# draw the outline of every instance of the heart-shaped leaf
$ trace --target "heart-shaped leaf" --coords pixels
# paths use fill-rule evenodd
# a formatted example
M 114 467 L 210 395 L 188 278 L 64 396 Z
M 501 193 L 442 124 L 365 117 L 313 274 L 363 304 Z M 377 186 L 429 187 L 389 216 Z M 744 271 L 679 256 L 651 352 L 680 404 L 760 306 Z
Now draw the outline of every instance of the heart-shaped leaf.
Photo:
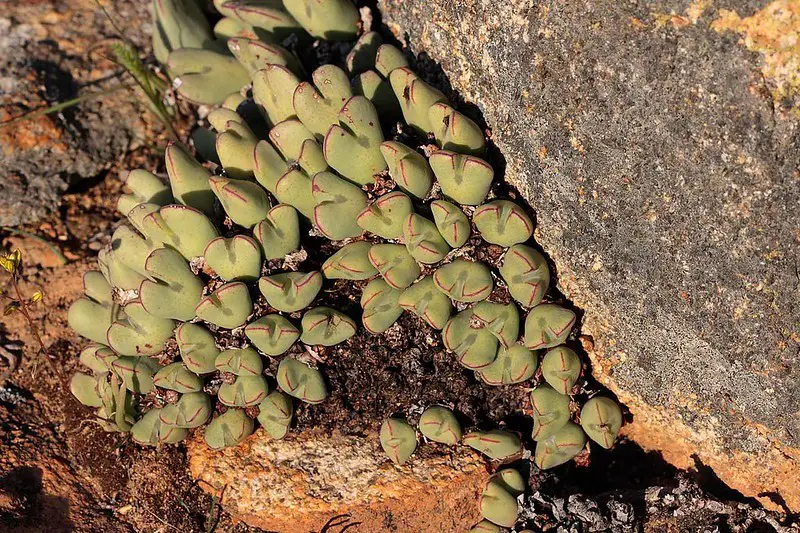
M 435 200 L 430 205 L 436 226 L 444 239 L 453 248 L 457 248 L 464 245 L 470 237 L 471 232 L 471 228 L 469 220 L 463 210 L 454 204 L 443 200 Z
M 203 392 L 194 392 L 181 395 L 177 403 L 167 405 L 159 411 L 159 417 L 162 424 L 190 429 L 202 426 L 210 419 L 213 413 L 213 409 L 211 399 L 209 395 Z
M 477 157 L 444 150 L 439 150 L 430 156 L 429 163 L 440 185 L 444 195 L 458 203 L 466 205 L 478 205 L 483 202 L 489 192 L 494 175 L 492 167 L 485 161 Z
M 562 428 L 570 420 L 570 401 L 569 397 L 557 391 L 547 384 L 540 384 L 531 392 L 530 397 L 534 425 L 532 435 L 533 440 L 538 441 L 548 438 Z
M 262 277 L 259 281 L 259 288 L 270 306 L 280 311 L 290 313 L 304 309 L 311 304 L 321 289 L 323 282 L 321 272 L 314 271 L 309 273 L 291 272 Z
M 507 304 L 502 304 L 483 301 L 477 304 L 473 309 L 474 315 L 484 326 L 489 331 L 496 336 L 503 346 L 507 347 L 511 346 L 517 342 L 519 335 L 520 324 L 519 313 L 515 304 L 511 303 Z
M 369 251 L 369 259 L 373 266 L 388 284 L 394 288 L 402 290 L 408 287 L 419 277 L 421 270 L 417 263 L 408 251 L 405 246 L 397 244 L 378 244 L 372 246 Z
M 291 169 L 284 174 L 278 181 L 275 186 L 275 197 L 282 203 L 290 205 L 296 209 L 307 218 L 313 219 L 313 214 L 315 203 L 312 192 L 312 181 L 301 169 Z
M 176 362 L 168 365 L 160 369 L 153 377 L 153 384 L 158 387 L 182 393 L 198 392 L 202 390 L 204 384 L 202 379 L 192 372 L 180 362 Z
M 268 395 L 268 385 L 264 376 L 237 376 L 233 383 L 226 383 L 222 384 L 218 392 L 218 400 L 224 405 L 231 407 L 250 407 L 258 404 Z
M 380 440 L 383 450 L 394 463 L 400 465 L 404 464 L 416 450 L 417 442 L 416 432 L 406 421 L 396 418 L 388 418 L 383 422 L 380 432 Z
M 473 214 L 473 221 L 485 241 L 505 247 L 509 247 L 527 241 L 533 233 L 533 224 L 530 218 L 520 206 L 513 202 L 506 200 L 496 200 L 478 207 Z
M 455 353 L 460 364 L 472 370 L 480 370 L 486 368 L 496 360 L 498 347 L 498 342 L 495 336 L 480 325 L 479 321 L 475 320 L 472 309 L 467 309 L 453 316 L 447 323 L 442 332 L 443 341 L 447 349 Z
M 421 263 L 428 264 L 432 264 L 441 261 L 447 254 L 450 250 L 450 248 L 445 240 L 439 232 L 435 224 L 431 221 L 420 215 L 413 213 L 406 218 L 403 228 L 403 235 L 404 241 L 408 250 L 414 259 Z
M 320 172 L 312 178 L 312 194 L 316 204 L 314 208 L 314 223 L 321 233 L 331 240 L 342 240 L 360 235 L 363 230 L 357 223 L 357 217 L 367 205 L 367 196 L 360 188 L 328 172 Z
M 107 344 L 119 354 L 131 356 L 155 355 L 164 350 L 167 341 L 172 335 L 175 325 L 173 320 L 158 318 L 148 313 L 139 300 L 134 300 L 124 306 L 125 316 L 118 319 L 109 326 L 107 337 Z
M 410 312 L 425 320 L 432 327 L 439 330 L 444 328 L 452 313 L 453 305 L 448 297 L 436 288 L 432 276 L 426 276 L 403 291 L 398 300 L 398 304 L 405 310 Z
M 316 307 L 306 312 L 302 319 L 302 334 L 300 338 L 301 342 L 310 345 L 332 346 L 343 342 L 351 337 L 356 333 L 357 327 L 354 321 L 343 313 L 328 307 Z
M 497 358 L 488 366 L 478 372 L 481 378 L 486 384 L 498 386 L 524 382 L 533 376 L 538 366 L 537 355 L 521 345 L 515 344 L 508 347 L 500 347 L 497 354 Z
M 251 346 L 239 349 L 228 349 L 220 352 L 215 361 L 215 367 L 218 371 L 230 373 L 240 376 L 258 376 L 262 374 L 263 370 L 263 363 L 260 355 Z
M 424 199 L 430 191 L 433 181 L 433 172 L 426 159 L 420 154 L 404 144 L 393 141 L 387 141 L 381 144 L 381 152 L 388 167 L 390 175 L 397 185 L 404 191 L 418 199 Z
M 268 212 L 266 218 L 257 225 L 254 230 L 255 237 L 261 246 L 264 256 L 268 260 L 281 259 L 299 249 L 300 243 L 300 230 L 298 213 L 292 206 L 285 204 L 279 204 Z
M 204 256 L 206 263 L 219 277 L 225 281 L 239 280 L 245 282 L 253 281 L 259 277 L 262 265 L 261 256 L 261 247 L 255 239 L 245 235 L 237 235 L 231 238 L 218 237 L 212 240 L 205 249 Z
M 182 98 L 198 104 L 215 105 L 223 101 L 226 96 L 239 90 L 250 82 L 250 77 L 247 71 L 234 57 L 211 50 L 184 48 L 172 51 L 168 56 L 167 69 L 177 91 Z
M 580 418 L 581 426 L 589 437 L 598 444 L 607 449 L 612 447 L 616 439 L 623 422 L 621 409 L 618 404 L 609 398 L 597 396 L 590 399 L 582 408 Z
M 384 139 L 376 109 L 368 99 L 362 96 L 353 96 L 341 108 L 338 115 L 338 123 L 331 126 L 325 136 L 323 147 L 325 158 L 329 165 L 347 179 L 361 185 L 373 183 L 375 175 L 388 168 L 379 148 Z
M 462 431 L 461 426 L 452 411 L 442 406 L 431 406 L 426 409 L 420 417 L 419 424 L 420 432 L 429 439 L 435 442 L 451 445 L 456 445 L 461 441 Z
M 300 336 L 300 331 L 289 320 L 282 316 L 277 314 L 269 314 L 249 324 L 245 329 L 245 333 L 248 338 L 258 349 L 270 356 L 276 356 L 285 353 L 295 342 Z
M 444 102 L 440 102 L 431 106 L 428 111 L 428 118 L 437 142 L 443 149 L 467 154 L 480 155 L 484 152 L 485 142 L 483 131 L 473 121 Z
M 362 322 L 366 330 L 373 334 L 379 334 L 390 328 L 396 321 L 402 313 L 403 309 L 399 306 L 398 302 L 401 291 L 393 288 L 382 279 L 375 279 L 370 282 L 363 291 L 360 303 L 363 309 Z
M 510 528 L 514 526 L 517 520 L 518 512 L 518 503 L 516 498 L 505 490 L 500 484 L 494 481 L 490 481 L 482 492 L 479 503 L 481 514 L 484 518 L 498 525 Z
M 555 347 L 565 342 L 576 322 L 575 312 L 555 304 L 539 304 L 531 309 L 525 321 L 525 345 L 532 350 Z
M 205 428 L 204 439 L 207 445 L 211 448 L 216 450 L 237 445 L 247 437 L 252 434 L 254 427 L 254 422 L 240 409 L 228 409 L 226 412 L 212 420 L 210 424 Z
M 362 229 L 386 239 L 398 239 L 402 237 L 404 222 L 413 211 L 413 205 L 410 198 L 400 191 L 393 191 L 380 196 L 358 214 L 356 221 Z
M 426 83 L 407 67 L 400 67 L 392 70 L 389 76 L 392 87 L 401 107 L 405 121 L 411 126 L 424 134 L 434 131 L 428 115 L 429 107 L 438 102 L 448 102 L 443 93 Z
M 566 463 L 582 451 L 586 443 L 586 436 L 580 427 L 572 422 L 567 422 L 564 426 L 555 433 L 547 438 L 538 441 L 536 447 L 534 459 L 535 464 L 541 469 L 544 470 Z
M 290 69 L 281 65 L 271 65 L 255 73 L 252 80 L 252 92 L 254 100 L 260 107 L 269 125 L 274 125 L 296 116 L 292 101 L 292 96 L 300 81 Z
M 327 170 L 328 165 L 325 160 L 322 148 L 311 131 L 301 122 L 296 119 L 289 119 L 274 126 L 269 133 L 270 142 L 275 146 L 288 164 L 298 163 L 307 175 L 312 176 L 319 172 Z M 284 164 L 283 168 L 278 177 L 285 173 L 286 165 Z
M 226 213 L 234 223 L 247 228 L 251 228 L 266 216 L 270 208 L 269 198 L 263 188 L 258 184 L 243 180 L 235 180 L 214 176 L 209 179 L 212 189 L 222 205 Z
M 486 265 L 461 259 L 456 259 L 450 263 L 442 266 L 432 275 L 437 288 L 452 299 L 461 302 L 476 302 L 486 299 L 491 293 L 493 289 L 493 282 L 491 274 Z
M 542 374 L 546 381 L 556 390 L 562 394 L 569 394 L 579 377 L 581 372 L 582 366 L 581 360 L 574 351 L 565 346 L 561 346 L 548 350 L 542 361 Z
M 369 252 L 373 245 L 367 241 L 356 241 L 345 245 L 323 263 L 321 271 L 326 279 L 334 279 L 365 280 L 377 274 L 378 272 L 371 262 L 369 256 Z
M 170 142 L 165 151 L 165 163 L 169 178 L 169 182 L 175 202 L 195 208 L 207 214 L 213 214 L 214 198 L 208 179 L 212 174 L 204 167 L 179 144 Z
M 259 405 L 259 411 L 258 420 L 266 432 L 274 439 L 282 439 L 287 433 L 293 417 L 294 410 L 291 398 L 287 395 L 277 390 L 270 393 Z
M 144 280 L 139 289 L 139 297 L 145 310 L 155 317 L 167 319 L 171 318 L 186 321 L 191 320 L 195 315 L 195 308 L 200 300 L 204 286 L 201 280 L 194 274 L 185 260 L 178 252 L 167 248 L 160 248 L 153 251 L 148 257 L 145 264 L 145 269 L 150 279 Z
M 539 252 L 532 248 L 519 244 L 511 247 L 506 253 L 499 270 L 508 287 L 510 295 L 524 307 L 533 307 L 540 303 L 549 287 L 550 279 L 550 273 L 545 258 Z
M 292 357 L 286 357 L 280 362 L 276 376 L 277 384 L 285 393 L 302 401 L 312 404 L 321 403 L 327 396 L 327 389 L 323 378 L 320 372 L 316 369 L 312 368 Z
M 117 208 L 119 212 L 126 216 L 136 205 L 144 203 L 149 203 L 161 206 L 174 202 L 172 193 L 168 185 L 155 175 L 145 170 L 134 170 L 129 172 L 124 181 L 126 187 L 131 193 L 121 195 L 117 203 Z
M 492 459 L 497 460 L 503 460 L 514 456 L 522 452 L 522 445 L 517 435 L 508 431 L 500 430 L 486 431 L 488 432 L 479 431 L 473 432 L 464 436 L 463 443 Z
M 197 316 L 203 320 L 222 328 L 233 329 L 244 325 L 252 310 L 252 303 L 247 286 L 240 282 L 232 282 L 224 285 L 202 299 L 196 307 L 195 311 Z
M 175 331 L 175 336 L 181 355 L 183 361 L 187 368 L 198 375 L 207 374 L 215 371 L 215 361 L 220 351 L 215 344 L 215 338 L 213 334 L 204 327 L 196 324 L 188 323 L 182 323 Z
M 347 75 L 343 70 L 334 65 L 323 65 L 315 70 L 312 74 L 313 85 L 308 82 L 301 82 L 294 91 L 293 98 L 293 103 L 297 116 L 303 124 L 321 140 L 322 140 L 330 127 L 338 123 L 339 112 L 345 104 L 353 95 Z

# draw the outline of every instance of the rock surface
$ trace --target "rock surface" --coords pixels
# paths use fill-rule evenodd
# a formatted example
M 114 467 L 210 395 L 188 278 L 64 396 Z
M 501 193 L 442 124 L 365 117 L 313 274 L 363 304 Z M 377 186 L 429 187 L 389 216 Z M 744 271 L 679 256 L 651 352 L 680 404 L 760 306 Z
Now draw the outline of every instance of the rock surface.
M 125 89 L 47 116 L 41 116 L 0 128 L 0 226 L 14 226 L 36 221 L 57 210 L 62 193 L 86 180 L 101 179 L 115 161 L 147 136 L 135 94 Z M 103 91 L 130 79 L 120 75 L 121 69 L 105 58 L 109 51 L 98 41 L 117 38 L 116 30 L 94 0 L 68 0 L 57 2 L 29 2 L 15 6 L 13 11 L 0 14 L 0 124 L 32 112 L 94 92 Z M 141 45 L 148 42 L 147 2 L 117 1 L 109 11 L 112 16 L 132 23 L 125 36 Z
M 506 165 L 505 174 L 538 212 L 537 240 L 552 259 L 562 292 L 583 310 L 583 342 L 599 379 L 617 393 L 633 414 L 626 433 L 645 448 L 657 450 L 679 467 L 709 466 L 731 487 L 772 507 L 800 512 L 800 296 L 798 265 L 800 185 L 800 83 L 797 77 L 800 8 L 795 1 L 693 0 L 558 2 L 462 0 L 380 0 L 384 23 L 414 53 L 424 52 L 441 67 L 452 98 L 477 104 Z
M 271 531 L 321 531 L 334 516 L 347 515 L 350 523 L 360 523 L 356 531 L 466 531 L 479 521 L 478 497 L 490 474 L 478 454 L 463 450 L 444 456 L 418 457 L 399 467 L 390 462 L 381 449 L 376 434 L 365 438 L 338 435 L 328 436 L 311 432 L 291 433 L 282 441 L 271 440 L 263 431 L 258 431 L 240 446 L 213 452 L 200 438 L 188 443 L 189 469 L 205 490 L 221 495 L 222 506 L 236 518 L 251 526 Z

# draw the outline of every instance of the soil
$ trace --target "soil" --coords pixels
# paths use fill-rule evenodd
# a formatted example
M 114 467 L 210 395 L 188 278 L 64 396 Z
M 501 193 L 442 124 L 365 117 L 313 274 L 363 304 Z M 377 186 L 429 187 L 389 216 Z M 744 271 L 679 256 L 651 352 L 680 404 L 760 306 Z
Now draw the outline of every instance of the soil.
M 106 433 L 89 421 L 89 412 L 69 393 L 69 378 L 78 367 L 78 352 L 84 343 L 66 325 L 66 310 L 81 291 L 80 273 L 93 267 L 97 250 L 108 242 L 112 229 L 120 223 L 114 207 L 122 186 L 119 179 L 96 179 L 73 187 L 61 200 L 60 209 L 43 220 L 3 234 L 2 249 L 18 248 L 23 252 L 22 287 L 27 294 L 41 286 L 47 297 L 33 312 L 35 325 L 41 332 L 48 354 L 40 353 L 24 319 L 17 313 L 0 320 L 0 355 L 9 352 L 21 357 L 21 364 L 0 390 L 0 525 L 7 531 L 31 532 L 46 531 L 256 531 L 235 522 L 188 475 L 183 445 L 155 449 L 138 446 L 123 435 Z M 531 527 L 557 531 L 697 530 L 770 531 L 791 523 L 792 517 L 770 514 L 722 484 L 700 464 L 694 473 L 678 472 L 654 454 L 646 454 L 632 442 L 622 441 L 610 452 L 594 447 L 571 464 L 551 473 L 529 471 L 527 460 L 516 465 L 528 472 L 532 491 L 525 500 L 524 515 Z M 527 407 L 525 386 L 488 387 L 444 352 L 439 333 L 415 318 L 405 314 L 393 328 L 377 337 L 363 331 L 342 345 L 317 354 L 331 394 L 322 405 L 297 407 L 296 428 L 312 428 L 361 435 L 374 431 L 381 419 L 396 412 L 415 420 L 425 406 L 438 403 L 453 407 L 468 427 L 506 426 L 529 441 L 531 421 L 524 413 Z M 99 177 L 114 176 L 126 168 L 144 168 L 164 172 L 158 149 L 142 148 L 129 152 Z M 355 317 L 361 283 L 337 282 L 319 300 L 331 303 Z M 580 386 L 579 399 L 600 389 L 587 367 Z M 342 56 L 334 47 L 315 51 L 316 60 Z M 497 185 L 498 195 L 517 197 L 506 185 Z M 479 243 L 473 253 L 480 256 L 492 253 Z M 548 298 L 570 305 L 555 289 Z M 582 354 L 577 332 L 569 345 Z M 50 247 L 55 247 L 69 261 L 63 265 Z M 185 120 L 178 123 L 185 137 L 191 124 Z M 167 139 L 163 133 L 153 144 L 163 148 Z M 318 243 L 309 240 L 307 250 L 315 250 Z M 308 260 L 310 266 L 321 259 L 317 255 Z M 273 360 L 270 369 L 273 375 L 278 360 Z M 420 454 L 435 453 L 422 446 Z

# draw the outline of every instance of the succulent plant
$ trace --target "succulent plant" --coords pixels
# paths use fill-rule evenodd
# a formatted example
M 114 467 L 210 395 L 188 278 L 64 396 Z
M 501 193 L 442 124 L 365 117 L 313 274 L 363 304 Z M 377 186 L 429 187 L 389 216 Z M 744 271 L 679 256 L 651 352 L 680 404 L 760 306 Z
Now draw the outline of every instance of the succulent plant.
M 259 289 L 266 299 L 269 305 L 280 311 L 290 313 L 302 310 L 311 304 L 321 289 L 323 284 L 322 275 L 317 271 L 308 273 L 290 272 L 263 277 L 259 281 Z
M 403 237 L 404 224 L 413 211 L 413 205 L 411 199 L 401 191 L 393 191 L 379 197 L 361 211 L 356 218 L 357 224 L 363 229 L 373 234 L 386 239 L 398 239 Z
M 436 287 L 432 276 L 427 276 L 413 284 L 402 292 L 397 303 L 405 310 L 410 312 L 425 320 L 432 327 L 439 330 L 444 328 L 453 311 L 453 305 L 449 298 Z
M 580 426 L 572 422 L 567 421 L 564 426 L 546 438 L 541 439 L 537 442 L 534 459 L 535 464 L 541 469 L 545 470 L 565 463 L 573 458 L 582 451 L 586 443 L 586 436 Z
M 515 456 L 522 452 L 522 445 L 519 438 L 516 434 L 502 430 L 492 430 L 487 432 L 479 431 L 475 431 L 464 436 L 463 441 L 465 444 L 494 460 L 504 460 Z
M 493 283 L 491 272 L 484 264 L 461 259 L 457 259 L 439 268 L 433 275 L 434 282 L 437 288 L 452 299 L 459 302 L 476 302 L 486 299 L 491 293 L 493 289 Z
M 430 106 L 428 110 L 428 119 L 431 127 L 431 131 L 434 135 L 438 144 L 444 149 L 466 154 L 481 155 L 485 148 L 485 139 L 482 131 L 473 121 L 446 103 L 440 102 Z
M 533 424 L 532 440 L 538 441 L 549 437 L 561 429 L 570 419 L 570 401 L 569 397 L 557 391 L 547 384 L 540 384 L 532 391 L 530 396 L 533 418 Z
M 609 398 L 600 396 L 595 396 L 586 402 L 582 408 L 580 415 L 580 420 L 581 426 L 587 435 L 594 441 L 601 446 L 608 449 L 612 447 L 616 439 L 622 424 L 622 413 L 618 404 Z
M 425 198 L 431 189 L 433 181 L 433 173 L 429 164 L 423 156 L 409 147 L 401 143 L 393 141 L 383 142 L 380 149 L 389 170 L 390 175 L 397 185 L 405 192 L 420 200 Z
M 508 247 L 525 242 L 530 238 L 533 232 L 533 224 L 530 218 L 519 205 L 507 200 L 495 200 L 477 207 L 473 214 L 473 220 L 483 239 L 493 244 Z
M 280 362 L 276 376 L 278 385 L 283 392 L 306 403 L 314 404 L 322 402 L 327 396 L 327 389 L 323 377 L 319 371 L 292 357 L 286 357 Z
M 391 287 L 402 290 L 408 287 L 419 277 L 421 270 L 418 264 L 407 250 L 405 246 L 393 244 L 376 244 L 371 247 L 368 254 L 369 260 L 375 269 Z
M 549 286 L 550 274 L 546 261 L 540 253 L 532 248 L 518 244 L 508 249 L 499 270 L 508 287 L 510 295 L 524 307 L 534 307 L 540 303 Z
M 519 344 L 515 344 L 508 347 L 501 346 L 497 352 L 497 356 L 493 362 L 487 366 L 478 370 L 477 373 L 484 382 L 490 385 L 506 385 L 524 382 L 533 376 L 538 366 L 538 360 L 536 354 Z
M 496 360 L 498 343 L 497 338 L 484 327 L 473 327 L 479 325 L 474 317 L 474 311 L 469 308 L 451 317 L 442 331 L 443 340 L 446 348 L 456 354 L 459 363 L 472 370 L 481 370 L 487 368 Z
M 525 333 L 524 342 L 529 349 L 536 350 L 558 346 L 566 341 L 576 321 L 575 312 L 555 304 L 539 304 L 531 309 L 525 321 Z
M 418 214 L 412 213 L 406 218 L 403 228 L 403 239 L 409 252 L 416 261 L 425 264 L 433 264 L 438 262 L 445 258 L 450 249 L 449 245 L 439 232 L 437 226 L 431 221 Z
M 518 512 L 518 505 L 516 497 L 507 492 L 501 484 L 494 480 L 490 480 L 481 495 L 479 504 L 480 506 L 481 515 L 487 520 L 498 525 L 506 527 L 513 527 L 517 520 Z
M 486 143 L 483 131 L 411 70 L 403 53 L 375 32 L 364 32 L 341 65 L 313 65 L 313 72 L 298 49 L 312 44 L 314 38 L 352 39 L 362 32 L 358 12 L 352 0 L 214 0 L 220 18 L 212 31 L 197 1 L 155 0 L 156 52 L 181 97 L 214 106 L 192 137 L 203 164 L 179 143 L 164 150 L 168 182 L 145 170 L 131 171 L 116 208 L 127 218 L 98 256 L 99 271 L 84 276 L 84 296 L 73 304 L 67 317 L 72 328 L 93 342 L 81 352 L 80 361 L 91 373 L 76 373 L 69 385 L 75 397 L 94 410 L 96 421 L 107 431 L 130 432 L 135 441 L 154 446 L 184 440 L 190 429 L 204 427 L 206 442 L 214 449 L 236 445 L 255 430 L 254 416 L 272 438 L 283 439 L 292 424 L 294 398 L 315 405 L 328 396 L 324 373 L 306 362 L 354 335 L 358 326 L 348 315 L 325 305 L 331 300 L 323 286 L 364 288 L 360 299 L 364 329 L 376 335 L 388 331 L 406 309 L 440 331 L 445 347 L 489 385 L 508 385 L 533 379 L 539 358 L 533 350 L 549 348 L 541 364 L 544 381 L 531 392 L 537 464 L 544 469 L 562 463 L 581 451 L 587 437 L 572 420 L 570 396 L 582 369 L 579 357 L 564 345 L 576 320 L 574 312 L 543 301 L 551 279 L 544 256 L 525 244 L 532 236 L 533 222 L 522 207 L 502 197 L 487 200 L 495 173 L 484 158 Z M 516 521 L 516 499 L 526 484 L 516 470 L 504 469 L 493 476 L 480 502 L 486 519 L 473 530 L 495 531 Z M 609 398 L 595 397 L 584 406 L 580 420 L 586 433 L 603 447 L 611 447 L 623 421 L 618 406 Z M 516 434 L 499 430 L 466 434 L 464 443 L 499 461 L 517 457 L 523 448 Z M 420 416 L 420 431 L 429 440 L 453 445 L 461 441 L 461 428 L 452 411 L 433 405 Z M 392 461 L 403 463 L 417 448 L 415 429 L 393 417 L 382 426 L 381 442 Z M 478 239 L 507 249 L 498 270 L 512 298 L 529 311 L 521 341 L 518 305 L 503 301 L 502 285 L 494 295 L 494 271 L 474 258 L 497 254 Z M 279 358 L 274 392 L 269 386 L 269 358 Z M 328 258 L 319 252 L 339 249 Z
M 204 436 L 206 444 L 213 449 L 219 449 L 236 445 L 252 434 L 254 429 L 254 423 L 252 419 L 247 416 L 243 410 L 232 408 L 212 420 L 206 427 Z
M 405 463 L 415 451 L 417 446 L 417 439 L 415 430 L 405 421 L 397 418 L 388 418 L 383 422 L 380 432 L 380 440 L 382 448 L 389 458 L 396 464 L 401 465 Z
M 488 194 L 494 175 L 492 167 L 485 161 L 477 157 L 458 153 L 446 150 L 440 150 L 431 155 L 429 163 L 444 195 L 448 198 L 458 203 L 472 206 L 481 204 Z
M 448 245 L 454 248 L 458 248 L 464 245 L 470 237 L 471 229 L 469 220 L 461 208 L 449 202 L 442 200 L 434 200 L 430 205 L 436 226 Z
M 542 374 L 545 380 L 557 391 L 562 394 L 569 394 L 579 377 L 581 372 L 582 364 L 580 359 L 575 352 L 565 346 L 560 346 L 555 348 L 548 350 L 543 359 L 541 364 Z
M 363 291 L 360 303 L 363 310 L 362 323 L 367 331 L 374 334 L 382 333 L 391 327 L 401 315 L 403 311 L 398 302 L 401 291 L 393 288 L 384 279 L 375 279 L 370 282 Z
M 430 406 L 420 415 L 419 426 L 420 432 L 429 439 L 435 442 L 451 445 L 457 444 L 461 441 L 462 433 L 461 426 L 452 411 L 442 406 Z
M 343 342 L 355 334 L 357 329 L 355 322 L 342 312 L 326 307 L 317 307 L 311 309 L 304 314 L 302 320 L 302 334 L 300 339 L 304 344 L 315 345 L 332 346 Z
M 259 422 L 268 434 L 275 439 L 281 439 L 285 437 L 287 433 L 293 417 L 294 410 L 291 398 L 287 395 L 279 391 L 273 391 L 264 398 L 259 405 L 259 414 L 257 418 Z

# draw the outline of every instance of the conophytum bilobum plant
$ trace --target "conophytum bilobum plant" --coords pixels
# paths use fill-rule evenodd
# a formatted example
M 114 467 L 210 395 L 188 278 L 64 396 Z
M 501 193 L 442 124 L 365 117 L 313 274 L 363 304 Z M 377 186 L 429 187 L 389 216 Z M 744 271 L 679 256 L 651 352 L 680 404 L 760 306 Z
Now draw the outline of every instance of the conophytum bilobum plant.
M 403 53 L 374 32 L 362 32 L 359 14 L 350 0 L 299 0 L 258 4 L 234 0 L 214 2 L 223 18 L 211 29 L 198 1 L 154 0 L 156 57 L 165 64 L 181 97 L 213 107 L 203 128 L 192 137 L 203 164 L 186 148 L 173 143 L 164 152 L 168 181 L 142 169 L 130 172 L 117 208 L 128 218 L 98 257 L 98 270 L 84 274 L 85 295 L 70 307 L 69 324 L 91 343 L 79 355 L 88 372 L 75 373 L 70 388 L 79 401 L 95 410 L 95 421 L 108 431 L 129 432 L 137 443 L 155 445 L 179 442 L 201 427 L 207 444 L 214 449 L 237 445 L 260 425 L 272 438 L 282 439 L 291 428 L 295 402 L 322 403 L 328 394 L 324 373 L 295 346 L 329 347 L 345 343 L 363 327 L 370 335 L 386 332 L 405 311 L 440 331 L 445 346 L 459 362 L 490 387 L 537 382 L 530 395 L 536 465 L 543 470 L 567 462 L 584 449 L 588 438 L 605 448 L 611 447 L 623 422 L 619 406 L 609 398 L 593 397 L 576 416 L 571 399 L 584 369 L 580 357 L 566 345 L 577 319 L 574 311 L 546 300 L 551 280 L 546 258 L 530 244 L 534 224 L 524 208 L 510 199 L 493 197 L 494 170 L 487 159 L 484 131 L 411 69 Z M 521 435 L 502 429 L 464 433 L 456 414 L 445 406 L 431 405 L 420 415 L 417 429 L 401 416 L 389 416 L 380 426 L 380 442 L 388 457 L 399 466 L 411 459 L 420 441 L 469 446 L 499 464 L 523 457 Z M 498 470 L 481 494 L 480 507 L 484 520 L 474 531 L 513 526 L 525 484 L 517 470 Z M 297 57 L 280 44 L 288 38 L 356 41 L 343 65 L 324 65 L 308 74 Z M 337 279 L 365 282 L 359 318 L 318 303 L 323 287 Z M 302 269 L 303 235 L 310 230 L 339 246 L 317 271 Z M 501 249 L 497 262 L 487 264 L 470 257 L 470 241 Z M 389 132 L 398 119 L 427 149 L 402 143 Z M 270 359 L 280 359 L 275 375 L 266 375 Z M 258 109 L 255 122 L 244 110 Z

